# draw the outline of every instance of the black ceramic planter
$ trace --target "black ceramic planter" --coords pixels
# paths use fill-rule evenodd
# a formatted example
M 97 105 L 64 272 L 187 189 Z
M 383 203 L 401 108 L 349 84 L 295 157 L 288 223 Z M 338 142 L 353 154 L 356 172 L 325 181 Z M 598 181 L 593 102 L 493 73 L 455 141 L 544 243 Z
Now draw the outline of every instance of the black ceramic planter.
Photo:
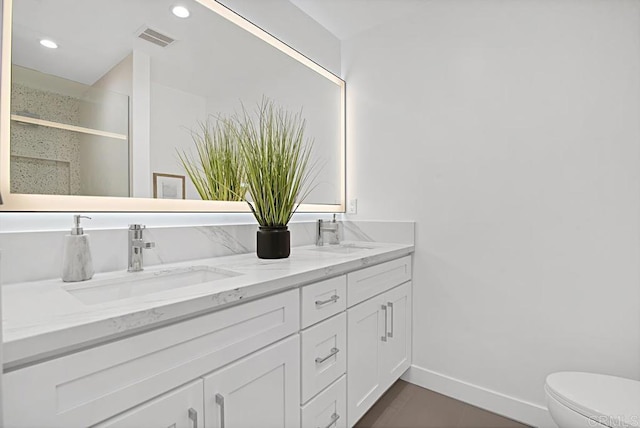
M 260 226 L 257 232 L 257 257 L 265 259 L 270 259 L 287 258 L 290 254 L 290 232 L 287 226 L 277 227 L 266 227 Z

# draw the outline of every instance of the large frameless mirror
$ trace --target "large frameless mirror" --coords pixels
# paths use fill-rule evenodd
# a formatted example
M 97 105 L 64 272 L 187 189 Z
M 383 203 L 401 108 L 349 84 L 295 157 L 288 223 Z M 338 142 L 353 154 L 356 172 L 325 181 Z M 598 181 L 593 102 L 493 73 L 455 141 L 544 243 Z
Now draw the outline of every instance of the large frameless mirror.
M 321 167 L 315 186 L 300 211 L 340 211 L 344 209 L 344 82 L 294 50 L 212 0 L 182 0 L 177 10 L 175 0 L 58 0 L 54 2 L 23 0 L 4 2 L 3 20 L 2 129 L 0 184 L 5 203 L 0 209 L 18 211 L 247 211 L 244 202 L 202 201 L 177 155 L 195 151 L 194 136 L 203 124 L 256 106 L 265 97 L 293 113 L 301 112 L 306 121 L 306 136 L 313 140 L 313 159 Z

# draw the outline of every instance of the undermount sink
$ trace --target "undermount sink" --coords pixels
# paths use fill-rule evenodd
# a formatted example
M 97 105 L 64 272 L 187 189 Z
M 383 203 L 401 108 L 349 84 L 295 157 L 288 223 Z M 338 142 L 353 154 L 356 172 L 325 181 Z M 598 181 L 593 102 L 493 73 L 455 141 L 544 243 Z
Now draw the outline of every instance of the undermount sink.
M 87 305 L 97 304 L 174 289 L 225 279 L 240 275 L 239 273 L 205 266 L 194 266 L 192 267 L 169 269 L 148 272 L 126 273 L 117 278 L 91 280 L 87 282 L 63 286 L 63 289 Z
M 317 251 L 334 253 L 343 254 L 349 254 L 362 251 L 367 250 L 373 249 L 375 247 L 361 244 L 354 244 L 344 243 L 346 244 L 328 245 L 312 248 L 313 251 Z

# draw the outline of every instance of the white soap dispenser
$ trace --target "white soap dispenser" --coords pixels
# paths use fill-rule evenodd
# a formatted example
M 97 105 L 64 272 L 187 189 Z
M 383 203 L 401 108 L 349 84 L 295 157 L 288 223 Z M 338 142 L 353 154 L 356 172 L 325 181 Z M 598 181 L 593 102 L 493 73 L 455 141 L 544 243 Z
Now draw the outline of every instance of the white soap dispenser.
M 94 274 L 92 259 L 90 249 L 89 235 L 84 234 L 83 229 L 80 225 L 81 218 L 86 218 L 90 219 L 90 217 L 78 215 L 74 215 L 74 226 L 71 230 L 70 234 L 65 236 L 64 247 L 62 280 L 65 282 L 74 282 L 88 280 L 92 278 Z

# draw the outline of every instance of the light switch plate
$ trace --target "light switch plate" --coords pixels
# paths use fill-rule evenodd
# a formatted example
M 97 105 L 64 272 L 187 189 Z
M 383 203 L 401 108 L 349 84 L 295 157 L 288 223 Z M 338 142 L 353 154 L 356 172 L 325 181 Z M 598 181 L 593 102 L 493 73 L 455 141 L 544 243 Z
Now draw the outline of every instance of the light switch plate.
M 348 200 L 347 209 L 347 214 L 357 214 L 357 200 L 355 197 L 354 199 L 350 199 Z

